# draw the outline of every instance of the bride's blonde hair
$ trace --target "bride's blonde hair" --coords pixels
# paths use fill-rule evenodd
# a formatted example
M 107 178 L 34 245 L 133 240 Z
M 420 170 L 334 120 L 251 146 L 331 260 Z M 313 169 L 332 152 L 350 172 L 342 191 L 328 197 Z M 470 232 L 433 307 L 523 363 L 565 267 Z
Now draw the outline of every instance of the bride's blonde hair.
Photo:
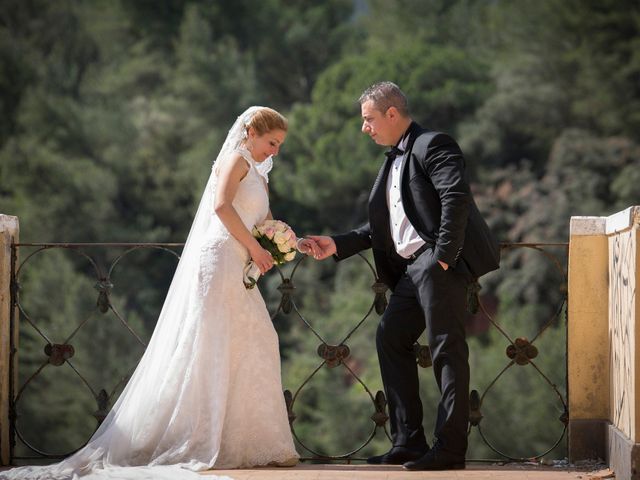
M 251 126 L 260 137 L 261 136 L 268 132 L 275 130 L 281 130 L 286 132 L 288 128 L 288 122 L 285 117 L 275 110 L 268 107 L 261 107 L 254 115 L 246 126 L 247 131 Z

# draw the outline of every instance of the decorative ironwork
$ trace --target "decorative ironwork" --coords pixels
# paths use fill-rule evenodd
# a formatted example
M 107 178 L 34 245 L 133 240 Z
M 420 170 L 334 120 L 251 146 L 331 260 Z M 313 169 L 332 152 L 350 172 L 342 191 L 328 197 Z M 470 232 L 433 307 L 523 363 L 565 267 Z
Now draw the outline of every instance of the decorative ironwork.
M 371 304 L 358 320 L 339 341 L 330 344 L 305 317 L 296 301 L 295 274 L 308 257 L 300 257 L 287 278 L 280 268 L 274 268 L 281 280 L 279 287 L 280 300 L 272 315 L 272 320 L 279 314 L 292 315 L 320 342 L 317 350 L 320 360 L 297 388 L 283 391 L 292 432 L 299 445 L 315 459 L 358 459 L 356 455 L 372 441 L 379 431 L 388 438 L 386 409 L 387 399 L 381 390 L 374 395 L 357 372 L 348 342 L 365 322 L 378 321 L 373 314 L 382 315 L 387 307 L 387 287 L 377 279 L 374 268 L 365 256 L 359 255 L 359 261 L 364 261 L 373 279 Z M 537 341 L 564 309 L 566 298 L 566 274 L 558 258 L 544 249 L 548 247 L 566 247 L 566 244 L 503 244 L 503 254 L 516 249 L 530 249 L 539 253 L 552 262 L 561 275 L 560 289 L 564 297 L 552 318 L 545 322 L 531 340 L 523 336 L 512 338 L 503 326 L 494 319 L 483 303 L 479 284 L 471 284 L 467 294 L 469 310 L 480 312 L 507 341 L 506 353 L 508 358 L 505 366 L 481 393 L 477 389 L 470 392 L 470 433 L 475 427 L 484 442 L 500 457 L 515 461 L 538 459 L 555 448 L 565 436 L 568 414 L 566 402 L 558 388 L 541 370 L 535 362 L 538 356 Z M 26 389 L 50 365 L 60 368 L 69 368 L 96 401 L 96 409 L 93 415 L 99 425 L 105 418 L 119 391 L 133 371 L 135 365 L 109 389 L 93 386 L 75 364 L 76 351 L 72 343 L 75 337 L 96 316 L 89 311 L 66 336 L 62 342 L 54 342 L 37 320 L 31 317 L 20 302 L 20 273 L 34 256 L 51 249 L 63 249 L 74 253 L 87 262 L 94 274 L 95 288 L 98 292 L 95 309 L 102 315 L 112 314 L 143 349 L 147 345 L 114 304 L 112 294 L 116 283 L 113 279 L 114 269 L 130 254 L 141 249 L 152 249 L 168 252 L 178 258 L 176 251 L 183 244 L 17 244 L 12 247 L 13 265 L 11 288 L 12 304 L 16 306 L 25 328 L 29 328 L 43 340 L 46 357 L 20 385 L 11 385 L 11 430 L 13 439 L 12 458 L 29 458 L 13 456 L 13 450 L 16 437 L 37 456 L 48 458 L 60 458 L 74 452 L 58 454 L 43 451 L 22 436 L 19 424 L 20 402 Z M 513 365 L 531 368 L 544 380 L 560 402 L 563 412 L 559 419 L 565 425 L 557 441 L 544 452 L 523 458 L 500 451 L 489 441 L 482 429 L 486 422 L 481 410 L 487 395 Z M 320 452 L 308 444 L 310 442 L 295 430 L 296 408 L 304 390 L 323 367 L 347 376 L 362 387 L 373 408 L 371 431 L 361 443 L 343 453 Z M 85 250 L 97 247 L 105 247 L 124 250 L 105 268 Z M 425 369 L 432 365 L 431 354 L 428 346 L 415 343 L 414 350 L 417 364 Z M 19 249 L 33 249 L 18 266 L 16 259 Z M 12 343 L 10 365 L 12 373 L 16 370 L 15 356 L 18 346 Z M 11 317 L 11 332 L 17 327 L 17 319 Z
M 73 357 L 75 351 L 72 345 L 62 344 L 64 345 L 56 344 L 47 344 L 44 349 L 45 354 L 49 357 L 49 363 L 55 366 L 59 366 L 63 365 L 66 361 Z
M 292 408 L 293 401 L 293 397 L 291 391 L 289 390 L 285 390 L 284 393 L 285 402 L 287 410 L 288 416 L 289 424 L 292 425 L 296 418 L 297 418 Z
M 514 343 L 508 346 L 506 350 L 506 355 L 520 366 L 527 365 L 534 358 L 538 356 L 538 349 L 527 339 L 523 337 L 520 337 L 515 339 Z
M 366 257 L 358 255 L 366 264 L 374 279 L 372 287 L 374 298 L 372 304 L 361 319 L 345 336 L 342 340 L 334 346 L 325 340 L 304 316 L 296 304 L 292 289 L 288 285 L 292 284 L 295 275 L 299 267 L 307 258 L 303 256 L 296 261 L 289 278 L 285 278 L 281 270 L 277 269 L 283 283 L 278 289 L 287 293 L 287 299 L 283 297 L 277 309 L 272 315 L 272 320 L 280 313 L 296 315 L 321 343 L 317 349 L 317 354 L 321 357 L 322 361 L 304 380 L 291 396 L 291 400 L 286 400 L 290 419 L 295 417 L 294 410 L 296 402 L 304 389 L 318 372 L 325 366 L 332 369 L 342 367 L 355 381 L 361 385 L 374 407 L 374 413 L 371 417 L 374 423 L 372 430 L 369 435 L 361 444 L 350 451 L 342 454 L 331 454 L 319 452 L 308 445 L 298 434 L 292 421 L 291 427 L 294 437 L 300 445 L 317 459 L 331 460 L 346 459 L 353 459 L 355 454 L 359 452 L 371 442 L 375 436 L 378 429 L 382 429 L 389 439 L 385 424 L 388 418 L 384 410 L 386 402 L 383 392 L 377 392 L 375 398 L 370 390 L 362 380 L 345 361 L 350 356 L 350 349 L 346 342 L 350 339 L 353 334 L 371 315 L 375 311 L 379 314 L 383 313 L 387 305 L 385 293 L 387 289 L 386 285 L 378 281 L 373 267 Z M 290 310 L 286 311 L 284 306 L 291 306 Z
M 372 285 L 372 289 L 375 294 L 374 304 L 375 306 L 375 310 L 378 315 L 382 315 L 386 309 L 387 305 L 386 291 L 388 290 L 387 285 L 381 282 L 377 281 Z
M 481 403 L 481 399 L 479 394 L 477 390 L 472 390 L 470 393 L 470 403 L 469 401 L 470 409 L 469 422 L 471 426 L 478 426 L 483 417 L 480 409 Z
M 324 359 L 325 363 L 329 368 L 333 368 L 341 364 L 350 354 L 350 350 L 348 346 L 344 345 L 328 345 L 323 343 L 319 346 L 317 351 L 319 356 Z
M 387 401 L 383 391 L 377 391 L 374 401 L 374 405 L 376 410 L 371 418 L 378 427 L 384 427 L 386 422 L 389 418 L 386 413 L 386 409 Z
M 432 366 L 432 361 L 431 352 L 429 346 L 416 343 L 414 346 L 414 353 L 416 357 L 418 365 L 423 368 L 427 368 Z
M 76 350 L 72 342 L 81 331 L 97 317 L 89 311 L 66 336 L 62 342 L 54 342 L 37 318 L 33 318 L 20 301 L 21 288 L 19 278 L 23 270 L 37 255 L 49 250 L 60 249 L 74 253 L 87 262 L 95 276 L 94 288 L 98 291 L 98 295 L 95 308 L 102 315 L 112 313 L 126 330 L 135 338 L 137 343 L 144 348 L 146 344 L 134 329 L 118 311 L 111 301 L 111 293 L 114 287 L 112 276 L 115 266 L 126 256 L 139 249 L 152 249 L 169 252 L 178 259 L 179 255 L 172 248 L 181 248 L 184 244 L 91 244 L 85 243 L 63 244 L 22 243 L 12 245 L 12 274 L 11 285 L 12 305 L 17 308 L 23 328 L 29 328 L 44 341 L 43 349 L 46 357 L 19 386 L 11 382 L 10 423 L 11 440 L 11 459 L 44 458 L 63 458 L 73 453 L 85 445 L 79 445 L 72 450 L 61 453 L 46 451 L 33 444 L 33 441 L 25 437 L 20 428 L 20 411 L 21 401 L 25 393 L 37 378 L 50 366 L 69 371 L 78 378 L 80 384 L 84 386 L 96 403 L 96 409 L 92 415 L 97 421 L 96 428 L 103 421 L 115 399 L 115 395 L 128 380 L 136 365 L 131 365 L 129 371 L 117 381 L 109 393 L 107 389 L 94 387 L 75 363 Z M 95 247 L 124 248 L 124 251 L 115 258 L 107 269 L 103 269 L 97 260 L 85 251 Z M 18 324 L 18 319 L 14 317 L 12 307 L 11 326 L 11 350 L 10 367 L 12 379 L 16 371 L 16 356 L 19 347 L 14 342 L 14 332 Z M 16 439 L 20 440 L 25 447 L 36 456 L 15 456 Z M 19 250 L 34 249 L 18 264 L 17 259 Z M 74 325 L 71 320 L 67 325 Z
M 92 414 L 100 425 L 104 420 L 108 414 L 109 410 L 109 396 L 105 390 L 101 389 L 96 397 L 97 405 L 98 403 L 98 409 Z
M 502 244 L 502 254 L 517 248 L 529 249 L 540 253 L 550 261 L 561 278 L 559 290 L 562 294 L 561 301 L 554 313 L 541 327 L 532 340 L 522 337 L 512 339 L 502 326 L 497 322 L 487 310 L 481 300 L 478 305 L 480 310 L 496 329 L 509 343 L 506 349 L 506 354 L 510 360 L 487 387 L 481 395 L 475 390 L 470 393 L 470 423 L 469 432 L 474 426 L 477 430 L 482 439 L 489 448 L 502 457 L 514 461 L 528 461 L 540 459 L 556 448 L 565 436 L 568 423 L 568 408 L 565 399 L 558 388 L 536 364 L 533 360 L 538 354 L 538 350 L 534 343 L 560 316 L 563 311 L 565 316 L 565 333 L 566 329 L 567 274 L 557 256 L 547 251 L 544 247 L 560 247 L 567 251 L 568 243 L 542 244 L 520 243 L 518 244 Z M 483 417 L 480 409 L 484 400 L 489 392 L 510 368 L 515 365 L 530 366 L 542 378 L 558 399 L 562 406 L 563 412 L 559 419 L 563 424 L 563 428 L 555 443 L 542 453 L 534 454 L 527 457 L 521 457 L 500 451 L 487 437 L 483 432 L 480 423 Z M 564 367 L 566 380 L 566 363 Z
M 103 278 L 96 283 L 94 287 L 99 293 L 97 304 L 98 308 L 101 313 L 108 313 L 110 305 L 109 296 L 110 292 L 113 288 L 113 284 L 107 279 Z
M 293 307 L 292 302 L 292 298 L 295 287 L 290 279 L 284 278 L 283 279 L 282 284 L 278 288 L 282 295 L 281 306 L 282 311 L 286 314 L 290 313 Z

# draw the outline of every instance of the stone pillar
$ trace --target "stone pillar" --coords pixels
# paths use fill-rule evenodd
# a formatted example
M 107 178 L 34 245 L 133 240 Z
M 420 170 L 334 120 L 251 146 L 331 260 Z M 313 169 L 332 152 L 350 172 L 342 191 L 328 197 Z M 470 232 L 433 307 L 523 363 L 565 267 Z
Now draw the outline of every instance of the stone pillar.
M 610 467 L 615 471 L 617 480 L 636 479 L 640 478 L 640 306 L 638 299 L 640 282 L 640 207 L 635 206 L 607 218 L 609 273 L 609 325 L 607 339 L 610 344 L 610 354 L 609 367 L 611 372 L 610 387 L 610 418 L 608 446 Z
M 610 406 L 609 389 L 610 376 L 608 330 L 608 245 L 606 233 L 606 217 L 572 217 L 570 223 L 570 235 L 568 269 L 568 321 L 567 344 L 568 370 L 568 399 L 569 419 L 568 432 L 570 461 L 607 457 L 607 432 Z
M 19 232 L 19 225 L 17 217 L 0 214 L 0 465 L 8 465 L 10 461 L 10 420 L 9 413 L 11 385 L 15 380 L 15 375 L 11 378 L 10 366 L 11 358 L 11 335 L 10 322 L 12 305 L 11 300 L 11 272 L 12 254 L 11 245 L 18 242 Z M 17 327 L 13 331 L 15 344 L 17 344 Z
M 575 217 L 571 218 L 569 255 L 568 350 L 569 456 L 571 461 L 586 459 L 602 458 L 608 461 L 618 480 L 640 479 L 640 302 L 638 298 L 640 282 L 640 206 L 635 206 L 608 217 Z

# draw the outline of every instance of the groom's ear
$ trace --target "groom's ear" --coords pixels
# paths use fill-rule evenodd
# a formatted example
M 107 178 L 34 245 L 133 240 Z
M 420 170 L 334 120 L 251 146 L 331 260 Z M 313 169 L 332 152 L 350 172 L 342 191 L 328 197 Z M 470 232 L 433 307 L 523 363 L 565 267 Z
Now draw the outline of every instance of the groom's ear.
M 388 119 L 393 120 L 397 120 L 395 119 L 399 118 L 399 113 L 396 107 L 394 106 L 390 106 L 385 113 L 385 115 Z

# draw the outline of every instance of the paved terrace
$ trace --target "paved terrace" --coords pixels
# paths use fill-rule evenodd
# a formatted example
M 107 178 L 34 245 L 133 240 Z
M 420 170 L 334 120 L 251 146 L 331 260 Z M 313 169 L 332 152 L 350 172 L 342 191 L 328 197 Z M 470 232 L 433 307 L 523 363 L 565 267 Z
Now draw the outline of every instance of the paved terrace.
M 290 468 L 261 468 L 205 471 L 200 474 L 205 480 L 209 477 L 220 476 L 227 476 L 235 480 L 416 480 L 420 479 L 461 480 L 603 480 L 616 479 L 615 474 L 609 469 L 600 464 L 589 463 L 581 467 L 560 468 L 527 464 L 467 464 L 467 470 L 431 472 L 408 472 L 397 466 L 387 466 L 331 464 L 303 464 Z M 1 472 L 10 467 L 0 467 Z
M 394 480 L 443 479 L 452 480 L 572 480 L 577 479 L 586 480 L 591 479 L 596 480 L 615 479 L 615 475 L 610 469 L 603 469 L 595 470 L 585 467 L 585 469 L 544 467 L 529 465 L 500 465 L 468 464 L 466 470 L 434 472 L 408 472 L 397 466 L 341 465 L 301 464 L 292 468 L 266 468 L 210 471 L 202 474 L 205 478 L 210 475 L 227 475 L 236 480 Z

